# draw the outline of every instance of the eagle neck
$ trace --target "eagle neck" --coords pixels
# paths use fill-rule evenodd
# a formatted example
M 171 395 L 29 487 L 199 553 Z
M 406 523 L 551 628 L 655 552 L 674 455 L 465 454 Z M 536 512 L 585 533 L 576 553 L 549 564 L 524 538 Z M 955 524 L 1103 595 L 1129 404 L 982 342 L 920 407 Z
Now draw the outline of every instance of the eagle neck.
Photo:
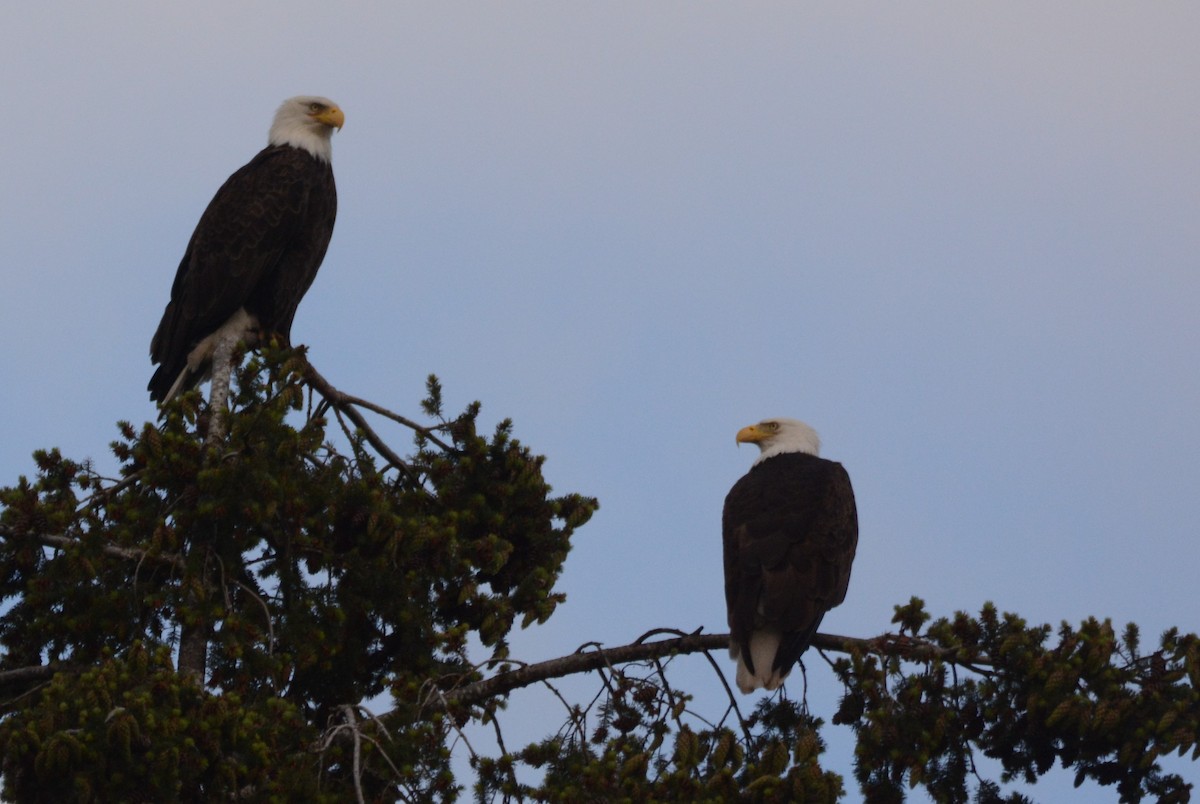
M 812 457 L 818 457 L 817 451 L 805 448 L 799 448 L 795 446 L 776 445 L 765 448 L 751 466 L 757 466 L 762 464 L 772 458 L 785 455 L 806 455 Z
M 332 147 L 331 139 L 327 136 L 302 126 L 290 126 L 278 124 L 272 127 L 269 138 L 269 144 L 273 146 L 288 146 L 303 150 L 319 161 L 326 163 L 331 163 Z

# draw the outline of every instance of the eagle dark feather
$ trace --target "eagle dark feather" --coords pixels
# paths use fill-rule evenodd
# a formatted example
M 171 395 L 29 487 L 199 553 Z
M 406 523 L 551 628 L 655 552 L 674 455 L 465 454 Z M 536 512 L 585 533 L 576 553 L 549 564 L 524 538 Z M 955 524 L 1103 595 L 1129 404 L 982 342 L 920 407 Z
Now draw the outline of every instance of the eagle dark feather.
M 826 612 L 844 601 L 858 538 L 856 509 L 850 479 L 841 464 L 802 452 L 787 452 L 763 459 L 735 484 L 726 498 L 723 517 L 725 589 L 732 645 L 752 676 L 774 671 L 781 680 L 808 647 Z M 779 643 L 770 668 L 755 668 L 750 638 L 759 629 L 779 633 Z
M 337 202 L 333 171 L 327 155 L 329 126 L 322 121 L 329 118 L 340 127 L 341 111 L 323 98 L 295 98 L 280 107 L 271 143 L 225 181 L 205 210 L 189 242 L 174 279 L 170 301 L 150 345 L 151 360 L 159 366 L 147 386 L 153 400 L 163 402 L 173 393 L 173 386 L 186 389 L 202 381 L 209 368 L 202 357 L 191 352 L 243 310 L 250 318 L 247 341 L 276 335 L 287 345 L 296 309 L 314 279 L 328 248 L 335 222 Z M 323 152 L 274 139 L 292 130 L 327 149 Z M 275 129 L 298 118 L 300 125 L 277 136 Z M 303 126 L 324 131 L 317 136 L 303 130 Z

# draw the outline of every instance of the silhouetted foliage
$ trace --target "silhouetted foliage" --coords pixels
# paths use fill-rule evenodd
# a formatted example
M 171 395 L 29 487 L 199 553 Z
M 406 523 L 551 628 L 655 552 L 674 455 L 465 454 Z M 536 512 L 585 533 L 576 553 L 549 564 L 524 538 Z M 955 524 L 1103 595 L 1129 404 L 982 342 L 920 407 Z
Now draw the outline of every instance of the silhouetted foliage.
M 124 798 L 128 790 L 104 786 L 117 777 L 148 800 L 211 798 L 214 784 L 224 791 L 302 789 L 296 765 L 307 765 L 308 796 L 325 789 L 341 800 L 350 776 L 343 739 L 313 751 L 330 722 L 345 724 L 346 708 L 387 692 L 396 698 L 397 723 L 429 679 L 477 677 L 466 647 L 471 636 L 501 659 L 513 625 L 545 621 L 563 596 L 553 590 L 575 529 L 590 517 L 596 501 L 577 495 L 553 496 L 541 473 L 542 461 L 513 438 L 506 420 L 489 437 L 476 432 L 477 404 L 450 420 L 443 416 L 439 385 L 431 377 L 423 407 L 436 423 L 414 433 L 415 450 L 404 466 L 385 466 L 354 431 L 344 453 L 327 442 L 328 406 L 305 400 L 302 356 L 270 353 L 241 369 L 227 438 L 212 455 L 202 445 L 207 413 L 197 392 L 169 405 L 159 426 L 120 424 L 121 438 L 111 446 L 121 465 L 121 480 L 111 483 L 53 451 L 37 454 L 39 475 L 0 492 L 5 540 L 0 562 L 3 594 L 10 604 L 0 623 L 5 654 L 0 669 L 43 664 L 57 669 L 53 683 L 10 703 L 1 727 L 8 795 L 27 799 L 51 780 L 88 798 Z M 440 797 L 452 788 L 440 726 L 416 715 L 389 747 L 392 765 L 414 768 L 394 794 Z M 205 622 L 210 631 L 207 693 L 175 676 L 164 650 L 187 622 Z M 102 750 L 117 727 L 148 743 L 147 752 Z M 211 584 L 203 584 L 199 567 L 209 549 L 216 570 Z M 164 751 L 180 764 L 177 774 L 161 773 Z M 377 796 L 396 786 L 390 766 L 378 785 Z M 88 700 L 74 700 L 67 690 L 86 688 Z M 62 536 L 63 546 L 47 546 L 43 535 Z
M 1163 634 L 1156 652 L 1141 655 L 1138 629 L 1131 623 L 1118 638 L 1110 622 L 1090 618 L 1075 628 L 1063 622 L 1052 645 L 1050 626 L 1031 627 L 1015 614 L 1001 614 L 987 603 L 977 619 L 959 611 L 953 618 L 935 620 L 922 635 L 919 628 L 929 619 L 919 598 L 898 609 L 894 621 L 915 637 L 944 650 L 954 661 L 938 658 L 915 667 L 897 655 L 882 657 L 855 651 L 834 665 L 847 690 L 833 722 L 852 724 L 858 736 L 856 776 L 872 800 L 900 801 L 906 785 L 921 783 L 937 801 L 966 801 L 975 772 L 974 750 L 1000 762 L 1005 778 L 1033 782 L 1057 765 L 1074 770 L 1076 786 L 1087 780 L 1115 786 L 1121 801 L 1138 801 L 1147 794 L 1161 801 L 1188 801 L 1191 786 L 1176 774 L 1163 774 L 1157 760 L 1174 753 L 1200 755 L 1200 639 L 1171 630 Z M 1001 801 L 998 785 L 979 784 L 978 801 Z
M 596 500 L 575 494 L 555 496 L 542 476 L 542 459 L 515 439 L 508 420 L 480 435 L 478 404 L 447 418 L 436 378 L 428 381 L 423 425 L 332 388 L 298 352 L 267 349 L 239 369 L 226 436 L 211 449 L 204 446 L 210 413 L 196 391 L 171 402 L 158 424 L 119 424 L 117 479 L 49 450 L 35 454 L 37 475 L 0 490 L 0 736 L 5 800 L 154 801 L 447 801 L 469 790 L 480 801 L 836 801 L 846 792 L 843 776 L 821 767 L 823 724 L 800 699 L 765 697 L 743 715 L 713 651 L 724 638 L 700 633 L 555 659 L 527 668 L 508 655 L 511 630 L 547 621 L 564 597 L 555 587 L 576 530 L 596 510 Z M 986 605 L 980 615 L 933 620 L 916 598 L 895 610 L 898 633 L 867 640 L 819 635 L 817 647 L 842 654 L 830 663 L 846 692 L 821 706 L 858 736 L 854 779 L 869 801 L 899 801 L 915 785 L 939 801 L 1022 802 L 1006 785 L 1067 766 L 1080 779 L 1114 786 L 1122 800 L 1188 801 L 1191 786 L 1157 764 L 1168 753 L 1196 752 L 1200 723 L 1200 640 L 1171 631 L 1146 655 L 1133 625 L 1118 638 L 1109 623 L 1092 620 L 1053 632 Z M 589 701 L 563 701 L 562 723 L 547 722 L 545 740 L 506 748 L 501 723 L 510 690 L 584 670 L 597 673 L 598 693 Z M 723 712 L 700 712 L 692 692 L 671 684 L 670 665 L 691 651 L 711 665 Z M 494 727 L 499 747 L 491 756 L 467 747 L 475 779 L 456 778 L 449 759 L 468 722 Z M 180 633 L 199 633 L 208 653 L 199 675 L 180 671 Z M 412 447 L 401 456 L 365 416 L 411 435 Z M 996 758 L 1003 772 L 995 781 L 977 772 L 976 756 Z

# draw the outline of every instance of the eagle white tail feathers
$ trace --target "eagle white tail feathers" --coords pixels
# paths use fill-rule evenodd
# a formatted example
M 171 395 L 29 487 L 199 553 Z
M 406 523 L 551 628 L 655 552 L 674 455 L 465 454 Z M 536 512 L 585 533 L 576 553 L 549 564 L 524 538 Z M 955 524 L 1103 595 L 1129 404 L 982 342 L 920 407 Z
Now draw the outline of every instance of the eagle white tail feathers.
M 760 630 L 753 633 L 750 639 L 750 654 L 755 671 L 752 675 L 737 647 L 731 645 L 731 654 L 737 661 L 736 683 L 741 693 L 748 694 L 761 687 L 773 692 L 782 684 L 788 673 L 772 669 L 782 636 L 777 632 Z

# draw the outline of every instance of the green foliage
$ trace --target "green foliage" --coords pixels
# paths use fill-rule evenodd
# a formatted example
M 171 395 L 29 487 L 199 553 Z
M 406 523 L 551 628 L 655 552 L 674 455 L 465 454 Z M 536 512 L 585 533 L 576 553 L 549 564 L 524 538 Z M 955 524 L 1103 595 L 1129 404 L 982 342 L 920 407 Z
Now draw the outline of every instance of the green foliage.
M 6 793 L 9 800 L 72 801 L 212 801 L 238 790 L 254 790 L 256 798 L 294 801 L 333 800 L 304 785 L 309 758 L 299 747 L 316 735 L 289 703 L 275 697 L 243 702 L 237 694 L 211 695 L 199 689 L 188 677 L 175 673 L 168 650 L 135 643 L 123 653 L 77 674 L 60 673 L 39 694 L 35 705 L 4 722 Z
M 732 694 L 717 718 L 697 711 L 694 697 L 669 681 L 667 651 L 646 663 L 605 664 L 599 694 L 587 705 L 566 702 L 567 721 L 556 734 L 509 752 L 502 741 L 505 680 L 512 629 L 545 622 L 564 598 L 555 588 L 574 534 L 596 508 L 595 500 L 577 495 L 553 496 L 541 473 L 543 461 L 516 440 L 508 421 L 481 435 L 478 404 L 447 418 L 436 377 L 428 381 L 424 426 L 329 388 L 299 353 L 267 349 L 239 370 L 226 438 L 208 448 L 209 412 L 194 391 L 169 404 L 159 425 L 122 423 L 113 446 L 121 477 L 111 480 L 51 449 L 34 455 L 38 474 L 0 490 L 0 740 L 5 800 L 128 801 L 450 801 L 465 785 L 451 771 L 450 750 L 468 721 L 496 728 L 497 755 L 470 754 L 480 801 L 837 801 L 845 794 L 841 775 L 821 768 L 823 722 L 783 694 L 765 699 L 744 719 Z M 846 687 L 832 720 L 857 734 L 855 781 L 869 802 L 898 802 L 919 785 L 937 802 L 1024 802 L 1001 785 L 1034 780 L 1061 765 L 1083 781 L 1114 786 L 1122 801 L 1188 802 L 1191 786 L 1158 764 L 1170 753 L 1200 755 L 1200 638 L 1168 630 L 1149 654 L 1132 624 L 1119 635 L 1106 620 L 1050 629 L 985 606 L 980 614 L 933 620 L 918 597 L 895 609 L 896 635 L 844 642 L 833 669 Z M 369 427 L 363 409 L 413 434 L 411 453 L 402 458 Z M 187 672 L 179 649 L 191 634 L 208 648 L 203 672 Z M 1003 768 L 999 781 L 981 777 L 975 756 L 991 757 Z M 360 705 L 389 695 L 386 714 L 370 717 Z M 709 656 L 723 691 L 729 683 Z
M 821 769 L 817 758 L 826 749 L 818 733 L 822 723 L 789 699 L 764 699 L 752 715 L 740 724 L 740 734 L 721 724 L 709 725 L 689 714 L 690 696 L 672 689 L 661 666 L 642 674 L 632 665 L 608 673 L 597 725 L 589 734 L 583 728 L 584 711 L 572 711 L 572 725 L 558 735 L 529 746 L 514 754 L 475 762 L 479 777 L 476 792 L 479 800 L 573 801 L 836 802 L 844 792 L 840 775 Z M 539 785 L 520 784 L 516 771 L 521 764 L 544 775 Z
M 1087 780 L 1115 787 L 1122 801 L 1139 801 L 1148 795 L 1162 802 L 1187 802 L 1191 786 L 1176 774 L 1162 773 L 1158 760 L 1173 753 L 1200 755 L 1200 639 L 1168 630 L 1154 654 L 1140 655 L 1137 628 L 1131 625 L 1119 639 L 1108 621 L 1086 620 L 1077 629 L 1062 623 L 1053 645 L 1049 626 L 1031 627 L 1014 614 L 1001 614 L 989 603 L 975 619 L 964 613 L 934 621 L 924 635 L 923 656 L 935 645 L 938 654 L 915 667 L 907 661 L 904 636 L 891 641 L 879 655 L 856 651 L 835 666 L 847 689 L 833 722 L 852 724 L 858 735 L 856 775 L 869 800 L 901 801 L 905 786 L 923 785 L 937 801 L 967 801 L 975 773 L 973 749 L 1002 763 L 1004 780 L 1034 781 L 1057 765 L 1074 770 L 1076 786 Z M 911 624 L 927 622 L 920 599 L 897 609 L 896 621 L 917 636 Z M 990 781 L 976 785 L 975 796 L 979 802 L 1022 801 L 1018 794 L 1002 800 L 1000 786 Z
M 52 683 L 4 706 L 0 737 L 6 758 L 5 793 L 20 798 L 41 784 L 70 784 L 82 799 L 113 800 L 154 776 L 157 791 L 175 789 L 204 794 L 246 786 L 262 793 L 306 780 L 310 790 L 346 794 L 351 783 L 374 782 L 376 795 L 439 799 L 454 791 L 440 721 L 417 717 L 418 695 L 430 681 L 478 677 L 465 647 L 471 636 L 502 658 L 513 626 L 545 621 L 564 597 L 554 590 L 574 529 L 588 520 L 597 503 L 580 495 L 553 496 L 541 473 L 542 461 L 514 439 L 506 420 L 489 436 L 477 433 L 478 404 L 453 419 L 443 418 L 439 387 L 432 377 L 424 407 L 438 421 L 415 431 L 415 453 L 401 465 L 390 465 L 369 449 L 361 433 L 346 428 L 348 446 L 341 452 L 328 443 L 326 412 L 345 424 L 340 409 L 305 402 L 302 356 L 269 350 L 240 369 L 228 436 L 212 453 L 203 446 L 208 414 L 195 391 L 170 404 L 160 425 L 122 426 L 113 450 L 121 465 L 121 480 L 111 483 L 53 451 L 37 454 L 38 477 L 1 490 L 0 590 L 8 607 L 0 618 L 1 670 L 45 664 L 59 670 Z M 208 690 L 191 689 L 160 660 L 182 626 L 208 633 Z M 116 722 L 124 732 L 153 736 L 155 759 L 122 751 L 115 771 L 102 762 Z M 391 722 L 349 725 L 359 702 L 389 691 L 396 698 Z M 248 734 L 259 727 L 278 761 L 268 768 L 224 722 L 228 715 Z M 228 734 L 229 764 L 213 753 L 207 777 L 184 767 L 188 751 L 207 756 L 216 733 Z M 64 690 L 93 686 L 94 701 L 70 701 Z M 370 740 L 359 739 L 358 772 L 351 769 L 346 753 L 366 728 Z M 166 746 L 176 745 L 177 769 L 165 769 Z M 392 737 L 385 759 L 377 747 Z

